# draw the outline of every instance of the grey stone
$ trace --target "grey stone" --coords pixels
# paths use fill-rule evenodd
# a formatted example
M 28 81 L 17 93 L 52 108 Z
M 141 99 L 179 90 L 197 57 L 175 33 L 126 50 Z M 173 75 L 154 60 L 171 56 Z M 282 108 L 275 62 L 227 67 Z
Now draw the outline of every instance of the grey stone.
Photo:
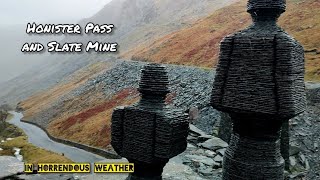
M 223 157 L 219 155 L 218 155 L 216 156 L 215 156 L 214 160 L 215 162 L 219 162 L 219 163 L 223 161 Z
M 205 152 L 206 156 L 211 157 L 212 157 L 212 158 L 216 156 L 216 153 L 215 152 L 210 150 L 206 150 Z
M 226 148 L 222 148 L 224 149 L 220 149 L 215 152 L 219 153 L 221 156 L 225 156 L 224 155 L 226 151 Z
M 203 149 L 198 149 L 192 152 L 195 154 L 198 155 L 204 155 L 205 154 L 205 150 Z
M 289 153 L 291 157 L 292 156 L 299 154 L 301 152 L 301 148 L 297 146 L 293 145 L 290 145 L 289 149 Z
M 202 143 L 197 144 L 201 147 L 215 151 L 215 150 L 228 147 L 228 144 L 224 141 L 219 138 L 214 137 L 214 138 L 208 140 Z
M 197 142 L 203 142 L 213 138 L 213 136 L 209 135 L 201 135 L 203 136 L 199 136 L 197 140 L 199 141 Z
M 305 169 L 309 171 L 310 169 L 310 165 L 308 160 L 306 158 L 305 165 Z
M 191 160 L 192 161 L 200 162 L 207 165 L 211 166 L 215 163 L 214 162 L 212 159 L 205 156 L 199 155 L 186 155 L 185 157 Z
M 24 170 L 24 163 L 18 160 L 14 157 L 6 156 L 0 156 L 0 179 L 9 176 L 14 175 L 20 173 L 22 173 Z
M 212 167 L 213 169 L 217 169 L 222 167 L 222 163 L 220 162 L 214 162 L 213 166 Z
M 202 174 L 204 176 L 210 176 L 214 173 L 213 172 L 211 168 L 199 168 L 199 170 L 198 170 L 200 174 Z
M 299 159 L 302 164 L 305 164 L 306 158 L 304 154 L 300 153 L 299 155 Z
M 289 178 L 293 179 L 296 178 L 300 178 L 304 177 L 306 173 L 304 172 L 296 172 L 292 173 L 290 176 L 289 174 Z
M 187 145 L 187 149 L 192 149 L 197 148 L 195 146 L 189 143 Z
M 289 158 L 290 164 L 292 167 L 296 166 L 297 162 L 296 158 L 294 156 L 290 156 Z
M 191 124 L 190 123 L 189 129 L 190 127 L 190 132 L 193 134 L 195 134 L 199 136 L 205 136 L 206 134 L 206 133 L 195 126 Z
M 193 136 L 189 135 L 188 134 L 187 141 L 193 143 L 197 143 L 197 138 Z

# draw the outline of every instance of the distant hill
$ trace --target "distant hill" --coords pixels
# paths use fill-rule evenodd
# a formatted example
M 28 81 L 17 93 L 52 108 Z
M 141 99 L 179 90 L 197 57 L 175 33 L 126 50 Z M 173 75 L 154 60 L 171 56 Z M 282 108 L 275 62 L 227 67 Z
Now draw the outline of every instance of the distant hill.
M 251 20 L 250 16 L 246 11 L 246 6 L 247 0 L 242 0 L 224 8 L 218 10 L 208 17 L 201 20 L 191 26 L 162 37 L 155 41 L 151 45 L 145 46 L 139 46 L 127 52 L 122 54 L 122 57 L 154 62 L 168 63 L 206 67 L 212 67 L 216 65 L 218 57 L 219 47 L 219 43 L 223 37 L 244 28 L 250 24 Z M 279 24 L 283 28 L 300 42 L 304 46 L 306 53 L 306 80 L 320 80 L 320 6 L 319 0 L 288 0 L 287 12 L 284 13 L 279 20 Z
M 26 25 L 12 25 L 10 26 L 0 26 L 0 33 L 1 31 L 0 37 L 1 41 L 0 42 L 0 83 L 11 79 L 19 75 L 28 70 L 36 65 L 40 64 L 44 59 L 45 55 L 41 54 L 25 54 L 21 52 L 21 48 L 24 43 L 37 42 L 44 44 L 52 40 L 58 40 L 63 37 L 41 36 L 30 36 L 25 33 Z
M 109 3 L 93 17 L 83 20 L 79 23 L 83 25 L 88 22 L 92 22 L 102 24 L 108 24 L 112 23 L 117 27 L 112 35 L 90 36 L 68 36 L 61 42 L 69 42 L 78 41 L 87 42 L 88 40 L 104 42 L 118 42 L 120 46 L 120 52 L 124 52 L 141 44 L 149 44 L 157 38 L 178 30 L 182 28 L 190 26 L 198 19 L 206 16 L 216 10 L 222 7 L 227 6 L 239 0 L 178 0 L 174 1 L 168 0 L 114 0 Z M 80 69 L 98 61 L 106 61 L 113 58 L 105 54 L 79 54 L 77 55 L 51 55 L 38 66 L 33 68 L 8 82 L 0 84 L 0 103 L 8 102 L 13 105 L 22 100 L 41 91 L 54 86 L 63 80 L 64 78 Z
M 147 44 L 153 40 L 169 33 L 192 25 L 195 21 L 208 15 L 216 10 L 240 0 L 178 0 L 174 1 L 170 0 L 114 0 L 109 3 L 100 11 L 92 17 L 87 19 L 84 19 L 79 23 L 84 25 L 88 22 L 92 22 L 101 24 L 106 23 L 115 25 L 116 29 L 111 36 L 92 36 L 87 38 L 83 37 L 81 40 L 86 41 L 94 39 L 100 41 L 117 41 L 120 45 L 120 51 L 123 52 L 142 43 L 143 44 Z M 69 40 L 73 38 L 69 36 Z

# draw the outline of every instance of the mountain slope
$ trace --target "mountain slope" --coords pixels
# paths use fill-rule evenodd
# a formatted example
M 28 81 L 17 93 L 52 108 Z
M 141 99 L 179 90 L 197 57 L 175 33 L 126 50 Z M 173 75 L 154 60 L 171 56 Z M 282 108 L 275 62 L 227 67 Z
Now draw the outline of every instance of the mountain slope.
M 41 92 L 19 104 L 19 108 L 24 110 L 25 119 L 36 123 L 47 129 L 54 136 L 103 148 L 108 148 L 110 141 L 110 131 L 111 115 L 114 108 L 120 106 L 130 105 L 139 101 L 139 94 L 137 90 L 140 74 L 140 70 L 145 63 L 117 60 L 117 63 L 111 66 L 106 64 L 94 65 L 76 72 L 68 82 L 55 87 L 47 91 Z M 200 68 L 168 65 L 170 81 L 170 88 L 172 92 L 167 98 L 167 103 L 186 110 L 193 106 L 198 106 L 202 115 L 206 116 L 200 120 L 211 125 L 220 117 L 212 108 L 208 107 L 213 77 L 212 71 L 204 70 Z M 206 127 L 208 132 L 212 132 L 211 126 Z M 202 84 L 201 88 L 198 84 Z
M 175 1 L 165 0 L 114 0 L 107 4 L 104 8 L 91 18 L 84 19 L 80 22 L 83 26 L 88 22 L 92 22 L 102 24 L 108 24 L 112 23 L 117 27 L 112 35 L 88 36 L 68 36 L 61 42 L 86 42 L 89 40 L 103 42 L 118 42 L 120 47 L 120 52 L 125 51 L 140 44 L 148 44 L 157 38 L 190 25 L 196 20 L 207 15 L 215 10 L 228 5 L 239 0 L 179 0 Z M 62 55 L 52 54 L 46 59 L 44 59 L 42 64 L 17 77 L 9 82 L 0 85 L 0 103 L 8 103 L 14 105 L 20 101 L 43 90 L 45 90 L 58 84 L 64 78 L 84 67 L 99 61 L 108 61 L 110 59 L 110 54 L 80 54 Z
M 84 27 L 87 22 L 92 22 L 100 24 L 106 23 L 115 25 L 115 29 L 112 35 L 107 35 L 83 37 L 80 40 L 86 43 L 88 40 L 94 41 L 112 42 L 114 41 L 119 43 L 119 52 L 126 52 L 127 50 L 140 44 L 147 44 L 153 40 L 169 33 L 191 25 L 197 20 L 206 16 L 216 10 L 229 5 L 240 0 L 178 0 L 174 1 L 166 0 L 114 0 L 108 4 L 99 12 L 91 18 L 85 19 L 80 22 Z M 65 40 L 72 41 L 75 37 L 70 36 Z
M 127 52 L 122 54 L 122 57 L 129 58 L 136 60 L 140 60 L 158 62 L 191 65 L 206 67 L 211 67 L 216 65 L 218 56 L 219 47 L 219 43 L 223 37 L 244 28 L 250 24 L 251 19 L 248 13 L 246 13 L 246 0 L 241 1 L 216 11 L 210 16 L 199 21 L 192 26 L 170 34 L 163 37 L 155 41 L 149 46 L 139 46 Z M 307 74 L 306 78 L 309 80 L 320 80 L 320 24 L 320 2 L 316 0 L 308 0 L 304 1 L 296 0 L 288 0 L 287 12 L 284 13 L 279 20 L 279 24 L 289 33 L 299 41 L 304 47 L 306 51 L 306 64 Z

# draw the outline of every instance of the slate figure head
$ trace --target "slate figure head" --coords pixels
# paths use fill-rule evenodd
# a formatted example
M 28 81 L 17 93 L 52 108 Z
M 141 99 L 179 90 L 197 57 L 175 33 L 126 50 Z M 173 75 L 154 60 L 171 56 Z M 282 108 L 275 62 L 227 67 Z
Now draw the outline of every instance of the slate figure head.
M 160 99 L 164 100 L 166 96 L 169 92 L 168 86 L 169 82 L 168 78 L 167 73 L 164 67 L 158 64 L 147 64 L 141 71 L 141 78 L 138 89 L 141 94 L 142 99 L 151 99 L 149 100 L 156 99 Z
M 286 7 L 286 1 L 284 0 L 249 0 L 247 6 L 247 12 L 250 13 L 254 22 L 256 21 L 267 20 L 277 20 L 284 11 L 285 13 Z

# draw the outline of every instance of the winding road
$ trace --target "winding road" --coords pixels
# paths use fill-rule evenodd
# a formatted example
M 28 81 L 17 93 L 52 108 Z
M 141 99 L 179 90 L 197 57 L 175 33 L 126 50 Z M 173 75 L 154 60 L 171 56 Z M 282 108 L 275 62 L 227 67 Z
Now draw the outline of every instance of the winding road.
M 36 146 L 61 154 L 64 153 L 64 155 L 70 159 L 75 162 L 89 162 L 91 163 L 105 160 L 105 158 L 95 154 L 88 152 L 84 150 L 63 144 L 55 142 L 56 141 L 51 140 L 43 130 L 33 125 L 22 122 L 19 120 L 24 116 L 20 113 L 19 113 L 12 111 L 9 113 L 13 114 L 13 118 L 9 121 L 8 122 L 22 129 L 28 137 L 29 142 Z

